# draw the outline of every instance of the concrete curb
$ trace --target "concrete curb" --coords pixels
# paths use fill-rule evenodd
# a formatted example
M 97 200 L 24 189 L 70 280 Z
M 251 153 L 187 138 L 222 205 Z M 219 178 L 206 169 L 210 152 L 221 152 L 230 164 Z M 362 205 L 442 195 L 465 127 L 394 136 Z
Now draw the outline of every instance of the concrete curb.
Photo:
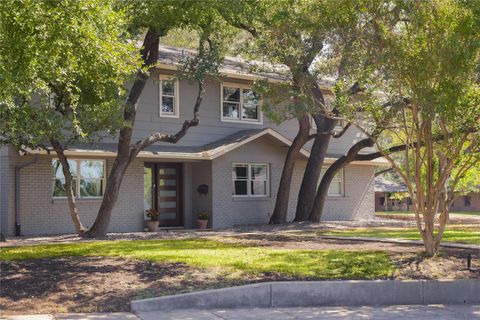
M 452 304 L 471 304 L 480 303 L 480 280 L 474 279 L 463 279 L 461 280 L 410 280 L 406 281 L 388 280 L 359 281 L 355 280 L 345 281 L 310 281 L 270 282 L 220 289 L 208 290 L 176 295 L 131 301 L 131 308 L 134 313 L 161 310 L 171 310 L 191 308 L 200 309 L 253 307 L 305 307 L 328 306 L 361 306 L 394 305 Z
M 396 239 L 394 238 L 383 238 L 361 237 L 334 236 L 318 236 L 318 238 L 323 239 L 341 240 L 360 241 L 376 242 L 405 244 L 422 245 L 423 247 L 423 242 L 419 240 Z M 480 245 L 459 243 L 447 242 L 441 242 L 439 246 L 450 248 L 469 249 L 476 250 L 480 250 Z

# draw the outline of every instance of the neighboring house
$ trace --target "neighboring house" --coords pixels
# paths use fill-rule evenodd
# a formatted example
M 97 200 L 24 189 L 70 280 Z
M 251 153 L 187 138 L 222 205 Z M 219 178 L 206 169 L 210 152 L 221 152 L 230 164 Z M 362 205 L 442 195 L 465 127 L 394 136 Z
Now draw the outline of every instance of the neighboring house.
M 451 213 L 452 212 L 463 211 L 476 211 L 480 212 L 480 192 L 472 192 L 467 195 L 459 196 L 454 200 L 454 202 L 450 208 Z
M 267 77 L 274 81 L 281 81 L 276 74 L 250 73 L 247 63 L 228 57 L 221 71 L 221 81 L 209 81 L 200 112 L 200 125 L 192 128 L 178 144 L 159 143 L 141 152 L 126 172 L 109 227 L 109 232 L 131 232 L 145 230 L 145 209 L 154 208 L 160 211 L 160 227 L 194 227 L 197 212 L 207 210 L 210 214 L 209 227 L 223 228 L 241 224 L 267 223 L 273 210 L 286 151 L 297 131 L 297 121 L 291 120 L 276 126 L 262 114 L 258 98 L 250 87 L 254 79 Z M 65 196 L 62 173 L 54 154 L 36 150 L 27 155 L 21 155 L 11 147 L 2 147 L 0 151 L 0 215 L 1 232 L 12 235 L 19 231 L 25 235 L 67 233 L 74 232 Z M 160 66 L 151 75 L 140 99 L 133 140 L 143 138 L 156 131 L 175 133 L 184 121 L 192 117 L 192 109 L 198 89 L 194 83 L 174 78 L 179 62 L 186 53 L 180 49 L 163 46 L 160 50 Z M 108 138 L 99 143 L 72 147 L 67 152 L 75 178 L 75 188 L 78 210 L 84 225 L 91 226 L 97 213 L 108 174 L 115 156 L 116 144 L 114 139 Z M 332 184 L 322 218 L 326 220 L 349 220 L 369 217 L 374 212 L 373 177 L 378 161 L 354 162 L 341 171 Z M 325 164 L 330 164 L 363 136 L 360 132 L 351 127 L 341 139 L 332 139 Z M 293 218 L 300 185 L 311 145 L 306 145 L 296 163 L 289 203 L 289 219 Z
M 411 199 L 407 194 L 408 190 L 406 186 L 401 183 L 397 183 L 385 178 L 384 176 L 378 176 L 374 178 L 375 202 L 375 212 L 394 211 L 409 211 L 413 210 Z M 450 212 L 469 211 L 480 211 L 480 192 L 473 192 L 466 195 L 458 195 L 449 209 Z
M 409 211 L 410 209 L 411 201 L 409 197 L 403 197 L 408 191 L 407 187 L 403 184 L 391 181 L 380 175 L 380 176 L 375 177 L 374 181 L 375 201 L 375 212 L 394 211 Z

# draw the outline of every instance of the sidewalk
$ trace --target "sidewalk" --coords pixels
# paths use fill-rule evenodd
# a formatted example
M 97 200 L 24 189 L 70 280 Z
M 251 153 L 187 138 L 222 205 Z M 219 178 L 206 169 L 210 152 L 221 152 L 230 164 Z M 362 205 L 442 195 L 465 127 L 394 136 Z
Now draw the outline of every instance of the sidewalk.
M 273 320 L 296 319 L 383 319 L 387 320 L 424 319 L 428 320 L 447 319 L 480 319 L 480 305 L 409 305 L 407 306 L 350 307 L 293 308 L 240 309 L 202 310 L 195 309 L 164 312 L 160 311 L 141 313 L 137 316 L 130 313 L 107 313 L 85 314 L 67 314 L 20 316 L 14 316 L 2 318 L 8 320 L 79 320 L 83 319 L 92 320 L 185 320 L 189 319 L 202 320 L 229 320 L 252 319 Z

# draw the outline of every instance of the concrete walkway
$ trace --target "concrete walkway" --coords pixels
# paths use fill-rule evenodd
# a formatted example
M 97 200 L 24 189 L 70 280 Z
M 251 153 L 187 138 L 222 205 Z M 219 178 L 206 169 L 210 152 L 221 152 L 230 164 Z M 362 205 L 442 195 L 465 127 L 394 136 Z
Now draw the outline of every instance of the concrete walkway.
M 20 316 L 12 316 L 0 319 L 13 320 L 79 320 L 83 319 L 90 320 L 190 320 L 244 320 L 256 319 L 269 320 L 302 319 L 378 319 L 393 320 L 424 319 L 429 320 L 446 319 L 461 320 L 472 319 L 480 319 L 480 305 L 409 305 L 407 306 L 352 307 L 293 308 L 239 309 L 224 309 L 204 310 L 192 309 L 188 310 L 164 312 L 160 311 L 141 313 L 136 316 L 130 313 L 107 313 L 85 314 L 67 314 Z

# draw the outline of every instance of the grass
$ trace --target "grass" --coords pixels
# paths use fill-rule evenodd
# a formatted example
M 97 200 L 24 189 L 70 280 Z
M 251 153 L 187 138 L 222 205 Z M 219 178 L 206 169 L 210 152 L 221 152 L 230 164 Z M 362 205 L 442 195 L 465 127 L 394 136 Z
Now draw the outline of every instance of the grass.
M 412 215 L 415 213 L 411 211 L 388 211 L 386 212 L 375 212 L 376 215 L 398 215 L 396 214 L 405 215 Z M 461 215 L 467 215 L 480 216 L 480 211 L 474 211 L 468 212 L 470 211 L 466 211 L 464 212 L 451 212 L 448 214 L 452 214 L 457 215 L 457 214 Z
M 331 230 L 333 231 L 326 230 L 317 232 L 318 235 L 342 236 L 351 237 L 361 237 L 384 238 L 390 238 L 414 240 L 420 240 L 420 236 L 419 231 L 415 228 L 396 228 L 374 227 L 369 228 L 362 228 L 338 230 Z M 451 227 L 447 226 L 443 236 L 443 241 L 446 241 L 473 244 L 480 244 L 480 230 L 479 226 L 474 226 L 470 227 L 466 226 L 456 227 Z
M 37 259 L 45 259 L 67 257 L 92 256 L 104 256 L 143 260 L 155 262 L 179 262 L 194 267 L 219 269 L 228 273 L 237 273 L 239 278 L 243 275 L 281 274 L 288 277 L 316 279 L 375 279 L 391 277 L 394 268 L 387 253 L 380 251 L 367 251 L 319 250 L 278 250 L 269 248 L 245 246 L 202 239 L 185 239 L 181 240 L 148 240 L 85 242 L 78 243 L 41 245 L 5 248 L 0 250 L 0 260 Z

